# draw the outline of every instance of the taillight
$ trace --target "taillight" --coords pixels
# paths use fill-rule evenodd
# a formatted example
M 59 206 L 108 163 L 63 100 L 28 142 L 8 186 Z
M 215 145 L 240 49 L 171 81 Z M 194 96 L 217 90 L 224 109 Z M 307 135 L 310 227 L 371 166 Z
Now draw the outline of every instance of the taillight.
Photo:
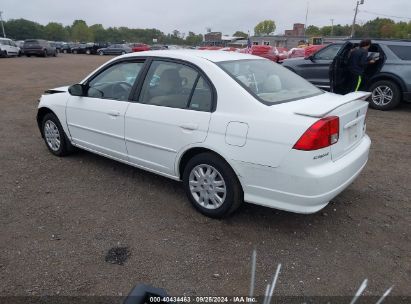
M 315 150 L 327 147 L 332 145 L 338 142 L 339 136 L 339 117 L 335 116 L 331 116 L 319 120 L 312 125 L 300 138 L 294 146 L 293 149 L 308 151 Z

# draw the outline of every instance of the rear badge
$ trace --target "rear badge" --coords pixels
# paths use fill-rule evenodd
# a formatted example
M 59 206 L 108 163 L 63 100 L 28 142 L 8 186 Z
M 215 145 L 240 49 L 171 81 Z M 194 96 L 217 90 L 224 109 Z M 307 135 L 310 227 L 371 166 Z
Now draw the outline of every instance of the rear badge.
M 327 153 L 319 155 L 313 157 L 314 160 L 323 158 L 329 155 L 329 152 L 327 152 Z

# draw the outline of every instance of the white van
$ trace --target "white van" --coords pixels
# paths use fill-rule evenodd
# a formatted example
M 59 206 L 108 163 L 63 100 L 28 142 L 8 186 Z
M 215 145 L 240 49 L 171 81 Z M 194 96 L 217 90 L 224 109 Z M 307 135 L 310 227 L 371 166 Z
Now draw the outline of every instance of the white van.
M 0 56 L 6 56 L 4 57 L 15 56 L 20 56 L 21 54 L 21 50 L 16 44 L 13 40 L 6 38 L 0 38 Z

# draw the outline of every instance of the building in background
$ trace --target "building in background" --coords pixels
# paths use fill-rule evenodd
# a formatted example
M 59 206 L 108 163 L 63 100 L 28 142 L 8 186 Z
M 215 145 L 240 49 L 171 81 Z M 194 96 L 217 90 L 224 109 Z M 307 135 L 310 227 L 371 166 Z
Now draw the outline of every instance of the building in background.
M 305 25 L 300 23 L 295 23 L 292 30 L 285 30 L 285 34 L 283 35 L 288 36 L 299 37 L 304 36 L 304 33 Z

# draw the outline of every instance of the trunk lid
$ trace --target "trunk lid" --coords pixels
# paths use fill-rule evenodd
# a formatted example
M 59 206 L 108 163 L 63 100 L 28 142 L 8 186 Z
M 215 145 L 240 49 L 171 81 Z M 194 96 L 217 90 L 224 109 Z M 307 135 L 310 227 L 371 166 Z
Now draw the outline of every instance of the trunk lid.
M 317 118 L 321 118 L 329 116 L 338 116 L 340 121 L 339 136 L 338 142 L 330 146 L 331 153 L 331 157 L 333 161 L 337 160 L 356 147 L 357 145 L 365 135 L 366 128 L 365 121 L 369 102 L 363 101 L 371 94 L 367 92 L 354 92 L 345 95 L 327 94 L 322 95 L 307 101 L 299 106 L 298 109 L 294 109 L 295 114 Z
M 332 111 L 344 105 L 360 99 L 364 100 L 370 96 L 370 93 L 366 92 L 355 92 L 344 95 L 339 95 L 328 93 L 311 98 L 307 100 L 300 106 L 296 109 L 294 111 L 295 114 L 319 118 L 323 117 Z

